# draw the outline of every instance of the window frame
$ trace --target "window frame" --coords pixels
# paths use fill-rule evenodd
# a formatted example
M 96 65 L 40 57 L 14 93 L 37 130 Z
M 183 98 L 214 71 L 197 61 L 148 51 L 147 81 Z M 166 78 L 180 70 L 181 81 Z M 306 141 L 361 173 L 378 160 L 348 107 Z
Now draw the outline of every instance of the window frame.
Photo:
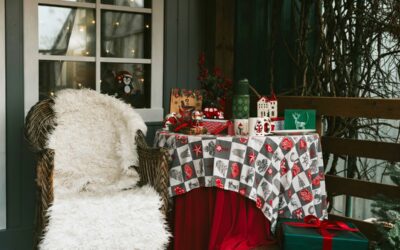
M 6 196 L 6 94 L 5 61 L 5 0 L 0 0 L 0 230 L 6 229 L 6 222 L 7 224 L 6 215 L 6 207 L 7 203 Z
M 152 8 L 142 8 L 119 6 L 115 5 L 101 4 L 101 0 L 96 0 L 96 3 L 71 2 L 59 0 L 38 0 L 34 1 L 24 1 L 24 68 L 25 90 L 25 115 L 39 99 L 39 60 L 70 61 L 87 61 L 95 63 L 95 73 L 96 91 L 100 92 L 101 74 L 101 63 L 126 63 L 151 64 L 151 87 L 150 98 L 151 96 L 150 108 L 142 108 L 136 109 L 146 122 L 154 122 L 163 120 L 163 91 L 163 75 L 164 19 L 164 0 L 152 0 Z M 37 9 L 39 5 L 46 5 L 95 9 L 96 15 L 96 53 L 94 57 L 40 55 L 38 49 L 38 13 Z M 152 18 L 151 37 L 151 59 L 135 58 L 115 58 L 101 57 L 101 10 L 105 10 L 118 11 L 130 13 L 140 13 L 151 14 Z

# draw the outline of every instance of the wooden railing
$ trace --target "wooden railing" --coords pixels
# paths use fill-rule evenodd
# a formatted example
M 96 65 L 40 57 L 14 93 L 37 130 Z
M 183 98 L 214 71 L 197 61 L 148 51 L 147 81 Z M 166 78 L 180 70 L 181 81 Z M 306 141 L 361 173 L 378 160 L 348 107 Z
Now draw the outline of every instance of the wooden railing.
M 367 118 L 400 119 L 400 99 L 375 99 L 361 98 L 327 97 L 298 97 L 280 96 L 278 99 L 278 107 L 282 114 L 285 109 L 315 109 L 317 113 L 317 130 L 321 135 L 321 116 L 330 116 L 354 118 L 362 117 Z M 400 144 L 383 142 L 360 140 L 328 137 L 322 136 L 321 140 L 323 152 L 346 156 L 354 156 L 385 160 L 392 162 L 400 162 Z M 345 195 L 374 200 L 382 196 L 392 199 L 400 199 L 400 187 L 389 185 L 365 181 L 330 175 L 326 175 L 326 186 L 329 198 L 340 195 Z M 380 235 L 374 224 L 342 216 L 330 214 L 330 219 L 336 219 L 350 221 L 357 225 L 360 230 L 371 240 L 378 240 Z

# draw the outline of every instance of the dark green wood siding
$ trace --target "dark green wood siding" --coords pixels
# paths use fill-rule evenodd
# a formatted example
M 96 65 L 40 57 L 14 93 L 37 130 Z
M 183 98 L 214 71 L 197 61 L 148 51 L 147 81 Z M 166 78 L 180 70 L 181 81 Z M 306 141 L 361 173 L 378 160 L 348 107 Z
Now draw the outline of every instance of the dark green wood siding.
M 273 0 L 269 1 L 259 0 L 245 1 L 247 0 L 236 0 L 235 29 L 235 49 L 234 78 L 236 83 L 240 79 L 247 78 L 252 86 L 262 95 L 270 94 L 272 89 L 275 93 L 280 94 L 292 88 L 292 79 L 294 67 L 287 48 L 293 48 L 294 35 L 291 29 L 292 20 L 291 16 L 292 0 Z M 251 107 L 256 107 L 256 97 L 251 92 Z M 256 108 L 251 109 L 251 116 L 256 116 Z
M 35 195 L 34 176 L 34 165 L 32 156 L 26 146 L 23 135 L 24 117 L 24 98 L 23 33 L 23 0 L 5 0 L 6 50 L 6 176 L 7 220 L 7 229 L 0 231 L 0 249 L 30 249 L 32 245 L 34 213 L 34 199 Z
M 198 71 L 197 64 L 198 58 L 201 52 L 205 52 L 207 61 L 209 66 L 213 67 L 214 57 L 215 29 L 215 3 L 211 0 L 167 0 L 165 3 L 165 18 L 164 57 L 164 85 L 163 89 L 164 97 L 163 102 L 165 113 L 169 112 L 170 89 L 175 87 L 192 89 L 201 87 L 197 79 Z

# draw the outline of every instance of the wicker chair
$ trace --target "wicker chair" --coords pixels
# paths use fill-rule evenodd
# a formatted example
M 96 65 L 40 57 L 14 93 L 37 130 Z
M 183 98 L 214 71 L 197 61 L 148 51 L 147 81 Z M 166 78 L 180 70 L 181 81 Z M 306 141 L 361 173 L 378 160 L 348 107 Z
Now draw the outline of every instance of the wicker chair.
M 55 117 L 55 113 L 53 109 L 54 103 L 54 99 L 47 99 L 39 102 L 31 108 L 26 118 L 25 136 L 38 158 L 36 168 L 37 197 L 36 212 L 35 248 L 37 248 L 45 229 L 48 224 L 49 220 L 46 215 L 47 210 L 54 199 L 53 181 L 54 159 L 54 150 L 46 148 L 49 133 L 57 126 Z M 161 208 L 162 212 L 166 214 L 168 210 L 168 193 L 167 189 L 169 181 L 168 172 L 168 155 L 167 150 L 151 148 L 146 144 L 144 134 L 139 130 L 135 139 L 136 141 L 139 159 L 139 166 L 135 167 L 139 174 L 140 178 L 138 185 L 144 185 L 149 183 L 161 195 L 163 204 Z

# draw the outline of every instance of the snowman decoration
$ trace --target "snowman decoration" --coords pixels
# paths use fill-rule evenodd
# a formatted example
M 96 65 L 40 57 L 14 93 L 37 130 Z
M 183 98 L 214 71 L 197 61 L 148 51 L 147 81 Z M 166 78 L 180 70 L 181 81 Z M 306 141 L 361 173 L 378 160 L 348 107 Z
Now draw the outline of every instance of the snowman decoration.
M 117 77 L 117 83 L 120 87 L 125 95 L 129 95 L 133 94 L 134 89 L 133 86 L 133 79 L 132 75 L 128 72 L 127 71 L 123 71 L 119 73 Z

